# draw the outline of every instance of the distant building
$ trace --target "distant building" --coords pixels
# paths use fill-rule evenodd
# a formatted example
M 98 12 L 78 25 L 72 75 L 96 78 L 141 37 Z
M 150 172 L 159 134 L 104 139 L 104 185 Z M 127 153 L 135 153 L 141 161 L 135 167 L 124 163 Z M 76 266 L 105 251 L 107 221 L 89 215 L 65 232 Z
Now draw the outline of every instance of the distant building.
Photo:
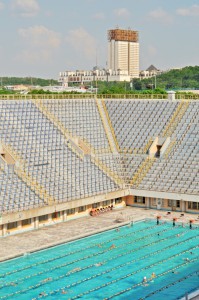
M 100 81 L 125 81 L 130 82 L 131 80 L 131 76 L 129 76 L 127 71 L 118 70 L 116 71 L 111 70 L 99 69 L 95 67 L 94 69 L 89 71 L 85 70 L 81 70 L 71 71 L 60 72 L 58 81 L 62 86 L 67 87 L 71 83 L 78 83 L 83 84 L 91 82 Z
M 29 85 L 17 84 L 19 85 L 9 85 L 5 86 L 5 89 L 15 91 L 29 91 L 31 88 L 31 86 Z
M 82 84 L 95 81 L 123 81 L 130 82 L 134 78 L 139 78 L 139 49 L 138 32 L 131 30 L 114 29 L 108 31 L 108 67 L 107 69 L 96 67 L 93 68 L 93 70 L 84 70 L 68 71 L 60 72 L 58 81 L 63 87 L 67 87 L 71 83 L 78 83 Z
M 151 65 L 145 70 L 140 71 L 140 78 L 143 79 L 152 77 L 160 74 L 164 72 L 158 69 L 153 65 Z
M 118 29 L 108 30 L 108 68 L 116 71 L 118 70 L 125 71 L 133 78 L 139 78 L 139 36 L 137 31 L 129 30 Z

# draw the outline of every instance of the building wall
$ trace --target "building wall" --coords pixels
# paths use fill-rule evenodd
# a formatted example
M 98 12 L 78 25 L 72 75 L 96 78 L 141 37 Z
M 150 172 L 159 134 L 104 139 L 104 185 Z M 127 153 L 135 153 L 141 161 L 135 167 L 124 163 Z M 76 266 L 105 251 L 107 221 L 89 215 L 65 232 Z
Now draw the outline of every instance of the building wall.
M 54 225 L 54 224 L 88 216 L 94 211 L 96 215 L 105 213 L 113 209 L 118 209 L 126 206 L 139 207 L 150 209 L 150 208 L 159 210 L 185 212 L 199 214 L 199 203 L 180 200 L 177 201 L 175 200 L 154 198 L 130 195 L 129 196 L 127 191 L 122 191 L 114 195 L 113 193 L 108 196 L 106 195 L 96 198 L 92 198 L 92 201 L 82 202 L 76 201 L 72 201 L 70 207 L 69 205 L 66 209 L 66 205 L 57 206 L 56 208 L 52 207 L 46 207 L 49 209 L 39 208 L 34 211 L 30 210 L 21 215 L 21 219 L 17 218 L 11 214 L 7 214 L 7 218 L 6 218 L 4 223 L 0 225 L 0 236 L 5 236 L 12 234 L 23 232 L 28 230 L 32 230 L 40 228 L 44 226 Z
M 112 40 L 108 42 L 108 68 L 113 70 L 117 70 L 119 69 L 123 71 L 127 71 L 129 76 L 134 77 L 139 77 L 139 43 Z
M 130 43 L 129 48 L 130 46 L 129 55 L 129 60 L 130 64 L 129 68 L 129 72 L 132 77 L 137 78 L 139 77 L 139 43 Z
M 128 46 L 128 42 L 121 41 L 117 41 L 115 42 L 116 48 L 115 66 L 114 70 L 115 70 L 119 69 L 124 70 L 129 72 L 129 59 Z
M 96 215 L 102 214 L 113 209 L 117 209 L 126 206 L 126 196 L 121 197 L 113 198 L 107 197 L 103 198 L 98 198 L 91 204 L 85 204 L 83 203 L 79 206 L 77 201 L 72 204 L 71 208 L 65 209 L 60 208 L 62 207 L 57 207 L 57 210 L 52 212 L 46 210 L 46 211 L 41 208 L 37 208 L 37 213 L 31 217 L 31 213 L 27 214 L 24 214 L 22 219 L 18 220 L 14 218 L 8 216 L 8 221 L 0 226 L 0 236 L 5 236 L 22 232 L 41 228 L 45 226 L 49 226 L 58 223 L 72 220 L 83 217 L 89 216 L 91 213 L 91 211 L 94 211 Z

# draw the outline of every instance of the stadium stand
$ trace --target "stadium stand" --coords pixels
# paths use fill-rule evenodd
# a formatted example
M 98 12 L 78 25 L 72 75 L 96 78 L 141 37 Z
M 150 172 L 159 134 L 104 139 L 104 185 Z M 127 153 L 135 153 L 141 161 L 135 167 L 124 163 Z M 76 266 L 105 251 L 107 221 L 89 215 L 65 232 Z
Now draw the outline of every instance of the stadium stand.
M 0 100 L 0 204 L 1 216 L 0 231 L 1 235 L 8 235 L 12 229 L 16 232 L 23 229 L 22 224 L 26 224 L 25 228 L 30 229 L 37 228 L 45 223 L 51 223 L 53 214 L 55 221 L 63 221 L 89 214 L 92 207 L 119 207 L 127 205 L 184 211 L 199 212 L 199 102 L 195 100 L 152 100 L 88 99 L 82 99 Z M 30 220 L 27 228 L 26 219 Z

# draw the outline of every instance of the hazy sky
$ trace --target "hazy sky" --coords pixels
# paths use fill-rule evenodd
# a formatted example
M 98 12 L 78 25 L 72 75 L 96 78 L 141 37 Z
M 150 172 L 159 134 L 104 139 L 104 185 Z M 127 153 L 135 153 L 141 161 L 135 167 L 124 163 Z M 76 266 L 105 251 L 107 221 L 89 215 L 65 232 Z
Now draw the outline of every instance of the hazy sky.
M 0 0 L 0 76 L 32 76 L 50 78 L 57 78 L 59 71 L 82 69 L 91 69 L 96 63 L 96 52 L 98 65 L 106 68 L 107 54 L 107 30 L 118 26 L 125 29 L 130 28 L 139 31 L 140 39 L 140 69 L 146 69 L 150 64 L 154 64 L 157 68 L 164 70 L 173 67 L 182 67 L 188 65 L 199 65 L 199 0 Z

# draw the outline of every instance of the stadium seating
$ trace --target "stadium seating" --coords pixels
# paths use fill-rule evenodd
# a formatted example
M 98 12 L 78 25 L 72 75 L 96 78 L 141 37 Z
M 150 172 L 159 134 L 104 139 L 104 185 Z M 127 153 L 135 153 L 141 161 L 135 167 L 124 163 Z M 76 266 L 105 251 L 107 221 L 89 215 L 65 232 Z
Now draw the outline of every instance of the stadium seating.
M 135 101 L 120 100 L 112 101 L 105 101 L 112 125 L 114 129 L 119 145 L 121 149 L 126 149 L 139 150 L 143 149 L 146 145 L 149 139 L 153 137 L 159 136 L 166 124 L 168 123 L 178 104 L 178 102 L 158 101 L 159 100 L 149 101 L 145 100 L 143 101 L 139 100 Z
M 99 115 L 95 101 L 91 99 L 84 99 L 84 101 L 74 99 L 76 100 L 70 100 L 66 101 L 60 100 L 61 101 L 54 100 L 50 100 L 42 101 L 42 104 L 46 107 L 48 111 L 54 114 L 65 127 L 66 127 L 73 137 L 79 137 L 92 146 L 96 150 L 108 152 L 110 150 L 108 141 L 105 133 L 103 127 L 102 122 Z
M 59 131 L 37 108 L 31 101 L 1 101 L 0 106 L 1 128 L 0 132 L 1 140 L 5 145 L 10 145 L 19 155 L 25 163 L 23 167 L 26 173 L 41 186 L 58 203 L 71 200 L 78 199 L 119 189 L 119 187 L 91 161 L 91 157 L 87 156 L 82 160 L 68 147 L 67 142 Z M 24 202 L 23 209 L 27 209 L 31 208 L 28 198 L 22 189 L 17 189 L 16 193 L 19 193 L 18 197 Z M 12 190 L 9 186 L 7 192 L 3 194 L 3 203 L 10 202 Z M 3 181 L 8 174 L 4 172 L 2 176 Z M 16 178 L 16 174 L 12 175 Z
M 111 153 L 110 145 L 95 99 L 64 99 L 62 100 L 41 100 L 42 104 L 67 130 L 73 138 L 80 138 L 94 149 L 94 155 L 85 155 L 81 158 L 70 146 L 70 141 L 66 139 L 55 123 L 47 117 L 37 105 L 32 100 L 0 100 L 0 143 L 9 149 L 15 160 L 19 160 L 19 164 L 15 164 L 14 168 L 7 168 L 0 162 L 0 208 L 2 213 L 25 210 L 48 205 L 46 199 L 30 184 L 24 181 L 17 170 L 22 169 L 26 177 L 53 199 L 56 203 L 60 203 L 121 190 L 124 187 L 142 190 L 160 191 L 189 194 L 199 194 L 199 101 L 191 101 L 182 108 L 181 101 L 155 100 L 108 100 L 104 101 L 107 111 L 107 116 L 115 134 L 120 151 L 116 153 Z M 149 160 L 148 151 L 152 142 L 157 137 L 164 139 L 169 135 L 171 143 L 165 154 L 158 158 L 154 157 L 153 161 Z M 183 113 L 178 113 L 184 108 Z
M 185 114 L 172 136 L 176 141 L 175 145 L 170 155 L 166 158 L 164 157 L 158 160 L 157 160 L 140 185 L 139 188 L 152 190 L 165 191 L 170 191 L 178 193 L 197 194 L 199 193 L 199 132 L 198 128 L 199 120 L 199 106 L 197 102 L 191 102 Z

